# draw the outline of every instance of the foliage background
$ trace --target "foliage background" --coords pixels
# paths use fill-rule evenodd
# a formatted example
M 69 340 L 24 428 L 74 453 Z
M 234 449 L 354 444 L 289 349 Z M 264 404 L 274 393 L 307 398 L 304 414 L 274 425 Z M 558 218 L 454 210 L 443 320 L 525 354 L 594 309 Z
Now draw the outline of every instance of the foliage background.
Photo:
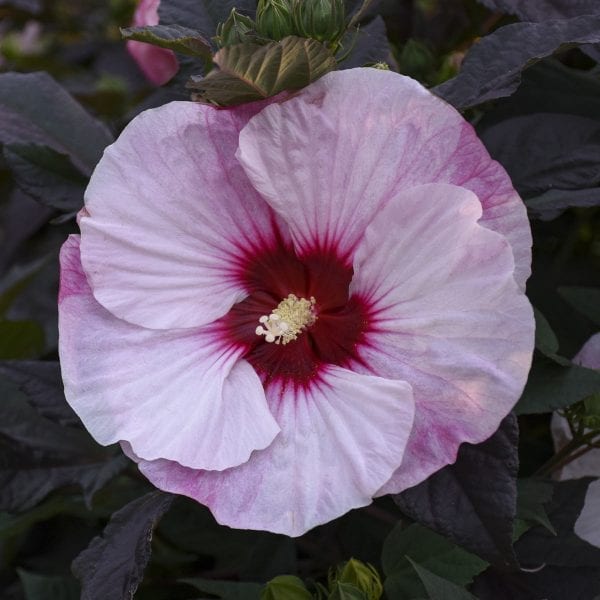
M 572 365 L 569 360 L 600 326 L 600 108 L 600 9 L 594 1 L 558 0 L 384 0 L 374 3 L 364 20 L 360 42 L 344 67 L 381 61 L 431 87 L 461 110 L 476 127 L 492 156 L 503 164 L 528 206 L 534 237 L 533 273 L 527 292 L 538 313 L 537 348 L 530 380 L 520 404 L 494 437 L 478 447 L 463 446 L 457 463 L 396 498 L 387 497 L 295 539 L 264 533 L 236 531 L 217 525 L 207 510 L 188 500 L 156 492 L 116 448 L 101 449 L 91 439 L 64 401 L 57 361 L 57 254 L 67 234 L 78 231 L 74 220 L 87 180 L 103 149 L 139 110 L 189 95 L 182 85 L 190 72 L 203 67 L 186 62 L 173 82 L 159 91 L 148 84 L 126 51 L 118 27 L 129 25 L 135 4 L 129 0 L 4 0 L 0 2 L 0 290 L 0 511 L 0 597 L 12 600 L 122 599 L 135 594 L 136 599 L 258 598 L 265 582 L 280 574 L 298 575 L 313 592 L 315 582 L 326 584 L 329 569 L 353 557 L 376 566 L 389 598 L 592 599 L 600 594 L 600 550 L 580 540 L 572 531 L 591 479 L 559 482 L 552 478 L 569 454 L 555 456 L 549 426 L 552 410 L 567 408 L 574 419 L 592 417 L 589 399 L 600 392 L 600 374 Z M 196 24 L 209 38 L 233 2 L 162 0 L 162 20 L 201 5 L 204 17 Z M 312 598 L 271 586 L 268 598 Z

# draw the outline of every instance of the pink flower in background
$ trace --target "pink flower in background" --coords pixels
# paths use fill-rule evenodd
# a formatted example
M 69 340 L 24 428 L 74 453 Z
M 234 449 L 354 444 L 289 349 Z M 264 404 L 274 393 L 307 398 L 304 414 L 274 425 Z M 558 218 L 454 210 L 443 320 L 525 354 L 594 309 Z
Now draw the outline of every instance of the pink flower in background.
M 126 44 L 129 52 L 135 60 L 142 71 L 149 81 L 158 86 L 165 84 L 177 73 L 179 66 L 174 53 L 170 50 L 158 47 L 150 44 L 129 40 Z M 132 26 L 154 26 L 159 24 L 158 8 L 161 0 L 140 0 L 134 14 Z
M 533 347 L 533 316 L 522 289 L 529 272 L 531 239 L 525 209 L 503 169 L 491 159 L 469 125 L 450 107 L 409 78 L 371 68 L 331 73 L 285 102 L 268 102 L 222 110 L 184 101 L 140 114 L 105 153 L 90 182 L 80 223 L 82 237 L 71 236 L 61 252 L 60 351 L 67 398 L 99 443 L 120 442 L 148 479 L 161 489 L 187 495 L 208 506 L 221 524 L 297 535 L 371 501 L 374 496 L 412 486 L 455 459 L 461 442 L 479 443 L 492 434 L 520 396 L 529 369 Z
M 577 535 L 589 543 L 600 548 L 600 479 L 590 484 L 587 490 L 583 509 L 575 524 L 574 530 Z M 564 480 L 591 476 L 600 478 L 600 449 L 594 449 L 566 465 L 560 470 L 559 479 Z M 600 333 L 596 333 L 588 340 L 573 359 L 573 363 L 592 369 L 600 370 Z M 551 424 L 554 441 L 557 451 L 572 439 L 572 435 L 567 420 L 555 412 Z

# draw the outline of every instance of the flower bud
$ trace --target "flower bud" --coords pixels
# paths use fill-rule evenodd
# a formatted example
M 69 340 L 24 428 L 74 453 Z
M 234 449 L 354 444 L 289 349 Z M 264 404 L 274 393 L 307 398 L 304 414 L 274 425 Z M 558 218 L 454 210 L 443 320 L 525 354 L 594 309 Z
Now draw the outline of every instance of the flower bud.
M 350 584 L 363 592 L 368 600 L 379 600 L 383 594 L 383 588 L 380 577 L 376 569 L 372 565 L 363 563 L 353 558 L 348 561 L 338 566 L 335 572 L 330 572 L 329 577 L 329 586 L 331 591 L 337 583 L 343 583 Z
M 258 34 L 276 41 L 295 33 L 294 23 L 292 9 L 292 0 L 259 0 L 256 13 L 256 22 Z
M 233 8 L 225 22 L 219 23 L 214 40 L 220 48 L 240 43 L 248 40 L 248 34 L 253 33 L 256 29 L 256 25 L 252 19 L 238 12 Z
M 344 0 L 294 0 L 294 18 L 296 29 L 301 36 L 315 39 L 322 42 L 335 42 L 339 40 L 346 28 Z

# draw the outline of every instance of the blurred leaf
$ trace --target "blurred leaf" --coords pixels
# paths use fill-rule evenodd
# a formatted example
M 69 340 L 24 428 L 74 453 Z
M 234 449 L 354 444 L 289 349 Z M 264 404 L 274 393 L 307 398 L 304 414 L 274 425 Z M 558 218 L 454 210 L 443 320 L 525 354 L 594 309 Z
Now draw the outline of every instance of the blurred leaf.
M 293 539 L 283 535 L 253 531 L 224 528 L 217 523 L 207 508 L 187 498 L 177 497 L 174 502 L 173 509 L 161 521 L 159 528 L 160 536 L 178 549 L 198 555 L 210 555 L 216 569 L 223 572 L 228 572 L 234 569 L 241 579 L 266 581 L 281 573 L 296 571 L 296 551 Z
M 77 514 L 84 506 L 80 498 L 76 498 L 63 496 L 54 496 L 30 510 L 24 513 L 18 514 L 9 514 L 5 512 L 0 512 L 0 539 L 5 539 L 19 535 L 25 532 L 38 522 L 46 521 L 60 514 Z
M 518 88 L 521 78 L 521 72 L 535 62 L 556 52 L 575 45 L 600 42 L 600 16 L 583 16 L 561 21 L 551 21 L 540 23 L 519 23 L 505 26 L 486 36 L 474 44 L 465 57 L 460 73 L 454 78 L 434 88 L 435 93 L 459 109 L 465 109 L 493 99 L 509 96 Z
M 39 14 L 43 9 L 43 4 L 42 0 L 0 0 L 0 6 L 11 6 L 30 13 L 33 14 Z
M 263 585 L 258 583 L 246 582 L 219 581 L 206 579 L 194 578 L 179 580 L 194 587 L 200 591 L 214 595 L 223 600 L 258 600 Z
M 38 323 L 31 321 L 18 321 L 0 320 L 0 360 L 36 358 L 41 354 L 44 348 L 44 332 L 42 328 Z
M 401 524 L 395 527 L 384 542 L 382 554 L 382 565 L 387 577 L 385 581 L 387 597 L 400 600 L 425 597 L 426 591 L 422 581 L 415 572 L 410 561 L 411 559 L 434 574 L 458 585 L 464 586 L 472 582 L 474 577 L 487 568 L 488 563 L 461 548 L 427 528 L 414 524 L 403 528 Z
M 448 580 L 438 576 L 408 558 L 414 569 L 417 573 L 427 591 L 430 598 L 437 600 L 478 600 L 465 589 Z
M 522 396 L 515 408 L 516 415 L 545 413 L 569 406 L 600 390 L 600 373 L 571 363 L 565 359 L 565 364 L 560 364 L 554 360 L 535 352 L 532 368 Z
M 348 583 L 336 582 L 329 596 L 328 600 L 369 600 L 364 592 L 353 585 Z M 312 594 L 308 597 L 312 598 Z
M 215 35 L 218 23 L 225 21 L 233 8 L 244 14 L 253 16 L 256 6 L 256 0 L 161 0 L 159 8 L 160 23 L 166 25 L 184 24 L 203 33 L 206 38 L 210 38 Z
M 497 432 L 485 442 L 475 445 L 465 443 L 460 447 L 455 464 L 449 465 L 431 476 L 424 482 L 393 497 L 401 510 L 411 518 L 429 527 L 484 559 L 504 568 L 517 566 L 512 546 L 513 523 L 516 512 L 516 482 L 518 462 L 517 448 L 518 436 L 518 425 L 514 415 L 510 414 L 502 422 Z
M 121 33 L 124 39 L 129 40 L 134 40 L 173 50 L 174 51 L 186 55 L 202 57 L 206 59 L 210 59 L 212 55 L 210 45 L 202 36 L 198 31 L 179 25 L 158 25 L 154 26 L 140 27 L 121 28 Z
M 79 587 L 76 581 L 65 577 L 51 576 L 44 575 L 28 572 L 22 569 L 17 569 L 18 574 L 24 589 L 25 595 L 25 600 L 79 600 Z
M 278 42 L 271 42 L 262 46 L 251 43 L 236 44 L 219 50 L 213 59 L 220 69 L 211 71 L 205 78 L 192 78 L 188 86 L 196 92 L 193 96 L 195 100 L 223 106 L 227 106 L 270 97 L 282 91 L 299 89 L 316 80 L 326 73 L 336 68 L 336 62 L 330 51 L 322 44 L 315 40 L 289 36 Z
M 338 58 L 349 50 L 349 56 L 338 64 L 340 69 L 346 69 L 360 67 L 380 62 L 389 62 L 392 55 L 387 36 L 385 23 L 382 17 L 378 15 L 366 25 L 362 26 L 356 31 L 350 31 L 343 37 L 342 47 L 338 53 Z
M 82 591 L 81 600 L 131 600 L 143 576 L 144 571 L 150 557 L 152 533 L 157 522 L 170 507 L 173 497 L 160 491 L 155 491 L 138 498 L 113 514 L 102 535 L 93 539 L 88 547 L 75 560 L 72 565 L 72 571 L 81 583 Z
M 529 529 L 531 524 L 540 525 L 545 528 L 551 533 L 556 535 L 556 532 L 548 517 L 545 507 L 545 505 L 551 501 L 553 494 L 553 487 L 550 482 L 533 479 L 519 479 L 517 483 L 518 494 L 517 499 L 517 518 L 525 523 L 525 530 Z
M 4 144 L 13 143 L 29 143 L 45 145 L 59 153 L 69 156 L 73 164 L 85 174 L 90 175 L 105 147 L 113 141 L 113 137 L 105 126 L 86 112 L 65 90 L 48 75 L 40 72 L 23 74 L 19 73 L 8 73 L 0 74 L 0 114 L 3 124 L 0 134 L 0 142 Z
M 12 143 L 4 146 L 4 156 L 13 173 L 17 185 L 26 193 L 45 206 L 65 212 L 73 212 L 79 210 L 83 203 L 83 196 L 88 180 L 73 164 L 68 155 L 60 153 L 47 146 L 31 143 L 22 144 Z
M 312 600 L 312 595 L 308 590 L 302 580 L 297 577 L 289 575 L 281 575 L 268 582 L 264 588 L 260 596 L 260 600 Z
M 594 288 L 570 286 L 572 287 L 558 287 L 558 294 L 571 305 L 576 310 L 587 317 L 596 324 L 600 326 L 600 289 Z
M 534 307 L 534 314 L 536 326 L 535 333 L 535 347 L 544 354 L 551 357 L 558 351 L 559 343 L 557 338 L 548 321 L 540 311 Z

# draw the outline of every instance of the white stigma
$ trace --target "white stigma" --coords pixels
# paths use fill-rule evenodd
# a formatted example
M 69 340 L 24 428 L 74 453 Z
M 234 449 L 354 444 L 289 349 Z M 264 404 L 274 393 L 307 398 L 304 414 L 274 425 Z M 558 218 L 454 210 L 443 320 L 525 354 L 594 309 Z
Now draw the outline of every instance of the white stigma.
M 264 315 L 259 318 L 260 325 L 255 330 L 256 334 L 260 336 L 264 336 L 266 342 L 284 345 L 296 339 L 301 332 L 316 321 L 316 317 L 314 313 L 315 300 L 312 296 L 311 299 L 299 298 L 293 294 L 289 294 L 288 297 L 281 301 L 269 316 Z

